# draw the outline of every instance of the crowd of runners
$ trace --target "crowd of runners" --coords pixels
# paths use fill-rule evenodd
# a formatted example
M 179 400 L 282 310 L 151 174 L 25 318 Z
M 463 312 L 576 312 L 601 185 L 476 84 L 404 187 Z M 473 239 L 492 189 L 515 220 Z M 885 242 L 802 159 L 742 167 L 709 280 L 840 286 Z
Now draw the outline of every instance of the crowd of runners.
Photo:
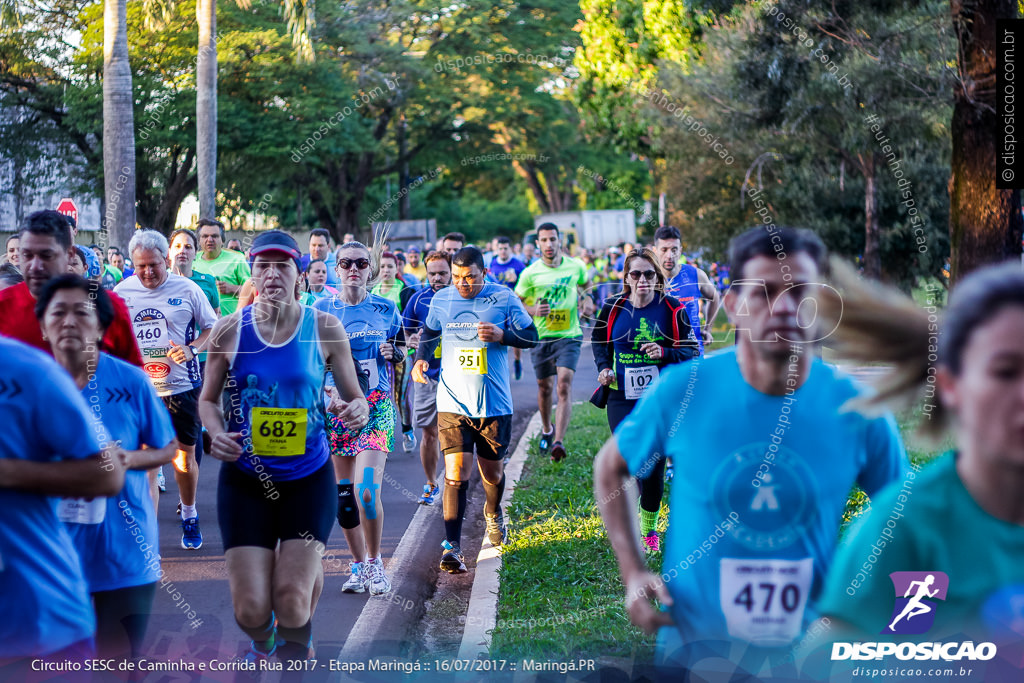
M 349 234 L 335 248 L 327 231 L 313 230 L 306 251 L 286 231 L 266 230 L 242 246 L 214 219 L 169 235 L 139 229 L 123 251 L 79 246 L 75 222 L 54 211 L 39 211 L 9 241 L 0 276 L 0 400 L 6 424 L 0 439 L 0 604 L 22 618 L 0 634 L 0 668 L 17 673 L 31 658 L 140 657 L 161 566 L 156 512 L 168 465 L 178 492 L 182 549 L 201 550 L 199 468 L 219 459 L 216 500 L 202 500 L 202 520 L 219 526 L 235 620 L 250 641 L 244 661 L 313 658 L 313 615 L 323 589 L 382 596 L 393 590 L 381 547 L 386 512 L 381 495 L 389 453 L 418 450 L 425 475 L 420 504 L 443 509 L 438 567 L 452 574 L 468 572 L 461 539 L 474 463 L 483 489 L 486 541 L 498 549 L 509 540 L 501 504 L 512 431 L 512 381 L 522 381 L 524 349 L 532 362 L 542 425 L 538 446 L 556 469 L 572 452 L 572 387 L 583 371 L 613 434 L 594 461 L 595 494 L 621 571 L 630 619 L 658 634 L 658 662 L 691 670 L 707 659 L 730 658 L 748 675 L 795 673 L 792 649 L 820 619 L 835 633 L 868 634 L 921 612 L 919 601 L 893 621 L 889 572 L 945 572 L 949 578 L 944 629 L 1003 629 L 990 639 L 1023 639 L 1024 530 L 1024 281 L 1019 265 L 983 269 L 960 284 L 942 321 L 891 291 L 862 283 L 830 258 L 813 232 L 771 226 L 751 229 L 732 240 L 728 265 L 688 263 L 678 229 L 661 226 L 650 243 L 571 256 L 556 225 L 543 223 L 526 246 L 498 236 L 480 248 L 454 232 L 431 244 L 390 251 L 384 237 L 365 245 Z M 852 411 L 851 401 L 879 406 L 916 398 L 930 386 L 929 429 L 955 428 L 956 451 L 923 470 L 911 469 L 892 413 Z M 843 358 L 893 365 L 889 382 L 873 395 L 822 359 L 820 342 L 827 337 Z M 321 554 L 337 520 L 352 557 L 349 576 L 341 586 L 325 586 Z M 876 502 L 837 551 L 843 509 L 855 484 Z M 735 329 L 735 343 L 705 357 L 720 306 Z M 862 567 L 896 510 L 902 542 Z M 671 482 L 668 531 L 657 530 L 667 482 Z M 591 343 L 596 367 L 578 367 L 584 342 Z M 659 574 L 648 564 L 665 547 Z M 900 486 L 917 476 L 912 498 Z

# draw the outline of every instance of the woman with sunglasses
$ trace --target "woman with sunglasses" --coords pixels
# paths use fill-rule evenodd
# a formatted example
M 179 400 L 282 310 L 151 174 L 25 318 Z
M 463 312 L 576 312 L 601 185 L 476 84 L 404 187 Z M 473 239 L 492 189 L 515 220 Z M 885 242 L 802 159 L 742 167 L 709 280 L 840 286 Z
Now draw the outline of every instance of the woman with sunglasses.
M 973 661 L 976 680 L 1020 680 L 1024 626 L 1020 620 L 1024 601 L 1024 273 L 1019 262 L 975 270 L 957 284 L 941 317 L 936 312 L 938 284 L 929 292 L 926 310 L 896 291 L 862 283 L 849 267 L 832 266 L 842 293 L 827 300 L 821 310 L 838 327 L 826 342 L 845 358 L 860 362 L 884 362 L 892 367 L 866 406 L 923 404 L 920 433 L 933 440 L 952 433 L 954 448 L 881 492 L 838 550 L 817 607 L 826 630 L 823 640 L 905 640 L 927 629 L 927 641 L 994 642 L 1000 656 L 991 661 Z M 894 609 L 894 590 L 897 598 L 911 596 L 916 610 Z M 920 598 L 932 597 L 930 611 Z
M 632 251 L 626 258 L 623 269 L 623 291 L 605 302 L 599 314 L 593 333 L 593 348 L 600 386 L 606 387 L 608 419 L 612 433 L 631 411 L 643 394 L 658 377 L 661 369 L 670 364 L 688 360 L 698 355 L 697 341 L 682 303 L 664 293 L 665 275 L 653 251 L 646 249 Z M 659 459 L 645 478 L 639 478 L 641 534 L 646 550 L 657 553 L 661 547 L 656 525 L 664 488 L 665 459 Z
M 369 248 L 358 242 L 347 242 L 339 249 L 337 270 L 339 294 L 319 300 L 313 307 L 339 318 L 348 333 L 353 355 L 368 383 L 369 422 L 356 428 L 335 417 L 328 416 L 328 432 L 338 488 L 338 519 L 353 557 L 350 576 L 341 589 L 347 593 L 361 593 L 367 590 L 373 595 L 384 594 L 392 588 L 385 572 L 380 552 L 383 523 L 382 487 L 386 458 L 394 446 L 395 409 L 391 399 L 391 383 L 388 366 L 405 357 L 397 345 L 404 342 L 401 316 L 394 302 L 370 292 L 369 285 L 374 274 L 373 257 Z M 327 392 L 334 391 L 329 380 Z

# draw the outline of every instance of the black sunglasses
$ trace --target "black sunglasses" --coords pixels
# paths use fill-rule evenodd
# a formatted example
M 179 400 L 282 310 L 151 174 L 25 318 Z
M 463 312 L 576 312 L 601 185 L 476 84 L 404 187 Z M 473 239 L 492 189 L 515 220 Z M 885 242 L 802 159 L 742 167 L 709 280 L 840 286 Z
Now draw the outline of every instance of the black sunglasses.
M 649 282 L 655 281 L 657 274 L 655 270 L 648 270 L 644 271 L 634 270 L 628 271 L 628 277 L 634 281 L 639 282 L 642 276 Z
M 353 264 L 360 270 L 365 270 L 370 266 L 370 262 L 367 258 L 351 259 L 344 258 L 338 260 L 338 267 L 342 270 L 349 270 Z

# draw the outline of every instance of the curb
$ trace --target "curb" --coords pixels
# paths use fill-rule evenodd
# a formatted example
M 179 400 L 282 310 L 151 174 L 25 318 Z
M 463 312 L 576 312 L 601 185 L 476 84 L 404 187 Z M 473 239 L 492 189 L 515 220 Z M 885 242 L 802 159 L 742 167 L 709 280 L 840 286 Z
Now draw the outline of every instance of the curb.
M 372 657 L 399 656 L 402 647 L 401 634 L 395 632 L 395 625 L 404 622 L 402 614 L 415 605 L 421 605 L 432 594 L 436 580 L 437 565 L 433 562 L 415 562 L 416 554 L 422 549 L 423 539 L 443 536 L 443 518 L 440 512 L 440 505 L 419 506 L 398 545 L 387 568 L 389 575 L 395 579 L 392 591 L 381 597 L 370 597 L 348 635 L 337 658 L 338 662 L 362 660 Z
M 459 659 L 488 659 L 492 632 L 496 625 L 496 613 L 499 585 L 498 573 L 502 566 L 500 551 L 493 547 L 485 535 L 478 556 L 462 642 L 458 654 Z M 526 459 L 530 439 L 541 430 L 541 417 L 538 410 L 527 425 L 505 470 L 506 484 L 502 504 L 507 516 L 507 505 L 521 476 Z

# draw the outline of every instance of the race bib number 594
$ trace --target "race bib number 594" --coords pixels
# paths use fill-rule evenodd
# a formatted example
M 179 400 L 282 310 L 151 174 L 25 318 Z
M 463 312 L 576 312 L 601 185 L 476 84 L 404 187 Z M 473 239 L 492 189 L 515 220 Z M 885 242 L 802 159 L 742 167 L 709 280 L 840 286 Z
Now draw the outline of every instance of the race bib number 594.
M 813 559 L 791 560 L 737 559 L 722 558 L 720 566 L 720 602 L 730 636 L 764 647 L 780 647 L 790 644 L 799 635 L 813 577 Z

